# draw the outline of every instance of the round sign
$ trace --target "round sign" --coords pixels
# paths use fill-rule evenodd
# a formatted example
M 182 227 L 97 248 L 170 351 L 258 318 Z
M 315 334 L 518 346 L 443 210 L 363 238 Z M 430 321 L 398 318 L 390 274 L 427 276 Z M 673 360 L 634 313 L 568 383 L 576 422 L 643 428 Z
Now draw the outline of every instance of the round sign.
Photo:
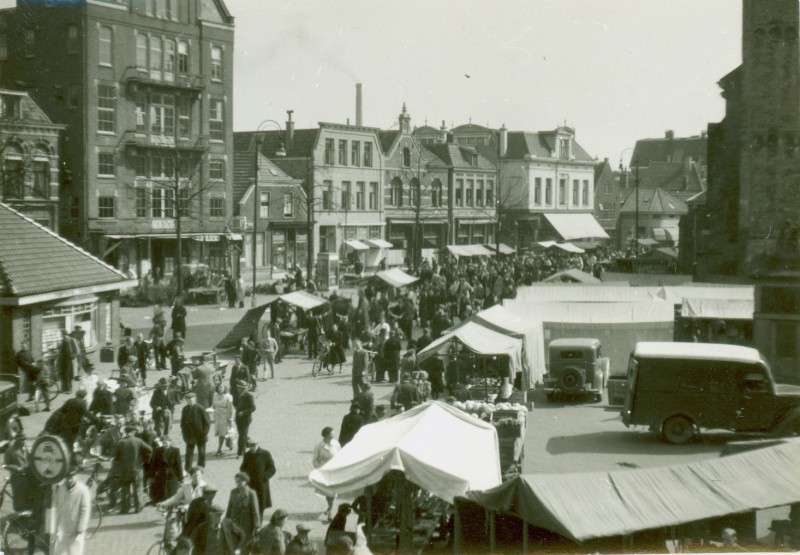
M 44 435 L 39 437 L 35 440 L 31 449 L 30 460 L 30 468 L 34 476 L 43 484 L 54 484 L 60 481 L 66 476 L 70 461 L 70 453 L 64 441 L 59 437 L 51 435 Z

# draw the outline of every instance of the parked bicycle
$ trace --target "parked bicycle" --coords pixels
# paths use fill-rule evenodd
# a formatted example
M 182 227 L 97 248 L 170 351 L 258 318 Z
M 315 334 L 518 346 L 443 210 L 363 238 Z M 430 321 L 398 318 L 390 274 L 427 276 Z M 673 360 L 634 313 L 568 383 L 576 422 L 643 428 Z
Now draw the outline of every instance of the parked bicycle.
M 99 500 L 106 498 L 110 494 L 111 486 L 109 476 L 101 477 L 101 472 L 105 471 L 103 463 L 111 460 L 100 455 L 95 455 L 95 462 L 91 464 L 92 469 L 86 481 L 86 484 L 92 494 L 92 508 L 90 516 L 90 522 L 87 528 L 87 539 L 92 538 L 101 527 L 103 516 L 103 510 Z M 84 461 L 84 468 L 88 467 Z
M 44 515 L 35 513 L 31 510 L 13 511 L 5 518 L 2 534 L 2 552 L 7 555 L 21 555 L 38 550 L 44 553 L 49 552 L 49 540 L 44 528 Z
M 13 502 L 13 491 L 11 483 L 11 473 L 13 470 L 7 465 L 2 465 L 2 468 L 8 472 L 3 481 L 2 489 L 0 489 L 0 508 L 1 508 L 6 498 L 8 498 L 10 502 Z

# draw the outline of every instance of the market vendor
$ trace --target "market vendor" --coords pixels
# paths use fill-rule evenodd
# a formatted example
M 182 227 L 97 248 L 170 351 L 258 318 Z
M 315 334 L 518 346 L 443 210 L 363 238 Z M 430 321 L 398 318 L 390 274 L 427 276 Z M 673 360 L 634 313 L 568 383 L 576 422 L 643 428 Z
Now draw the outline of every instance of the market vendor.
M 501 380 L 501 384 L 498 390 L 497 396 L 495 401 L 496 403 L 505 402 L 509 402 L 514 390 L 512 386 L 508 377 L 503 377 Z

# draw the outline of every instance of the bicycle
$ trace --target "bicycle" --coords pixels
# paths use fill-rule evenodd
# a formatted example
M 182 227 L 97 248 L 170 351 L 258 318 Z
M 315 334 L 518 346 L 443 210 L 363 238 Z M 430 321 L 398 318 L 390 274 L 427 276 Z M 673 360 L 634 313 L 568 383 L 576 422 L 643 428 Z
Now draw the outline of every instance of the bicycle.
M 90 522 L 86 532 L 87 539 L 91 539 L 99 530 L 102 523 L 103 515 L 103 511 L 99 501 L 110 490 L 110 485 L 108 482 L 108 477 L 101 479 L 100 472 L 103 468 L 103 463 L 111 459 L 96 454 L 96 460 L 93 465 L 92 470 L 86 481 L 86 486 L 93 492 L 92 499 L 92 508 L 90 516 Z
M 60 389 L 56 380 L 48 379 L 38 379 L 35 384 L 34 403 L 34 408 L 35 412 L 39 412 L 39 405 L 42 399 L 42 395 L 46 395 L 48 402 L 44 404 L 49 405 L 59 395 Z
M 47 553 L 49 549 L 49 541 L 44 529 L 44 519 L 42 514 L 39 518 L 34 518 L 34 513 L 31 509 L 24 511 L 15 511 L 10 514 L 6 518 L 2 533 L 3 545 L 3 552 L 8 555 L 22 555 L 28 552 L 28 546 L 32 544 L 41 551 Z
M 319 354 L 315 359 L 312 366 L 312 377 L 315 377 L 321 373 L 324 368 L 329 375 L 333 374 L 333 366 L 328 364 L 332 343 L 320 337 L 320 345 Z
M 152 544 L 147 551 L 147 555 L 165 555 L 173 550 L 164 546 L 171 541 L 176 541 L 181 534 L 185 523 L 187 508 L 180 506 L 176 508 L 171 507 L 166 510 L 158 509 L 159 512 L 165 513 L 165 521 L 162 539 Z M 187 553 L 190 555 L 193 550 L 189 545 Z

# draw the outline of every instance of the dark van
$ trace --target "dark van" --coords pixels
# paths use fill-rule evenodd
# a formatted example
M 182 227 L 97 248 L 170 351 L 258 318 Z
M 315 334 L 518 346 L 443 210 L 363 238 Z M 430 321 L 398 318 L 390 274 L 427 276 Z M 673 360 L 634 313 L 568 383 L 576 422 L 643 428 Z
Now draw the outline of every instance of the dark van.
M 622 415 L 625 426 L 648 425 L 651 431 L 658 432 L 670 443 L 679 444 L 688 442 L 701 429 L 725 429 L 740 432 L 765 432 L 783 435 L 800 435 L 800 386 L 775 383 L 767 363 L 757 350 L 740 346 L 716 344 L 667 342 L 638 342 L 630 358 L 627 377 L 628 389 Z

